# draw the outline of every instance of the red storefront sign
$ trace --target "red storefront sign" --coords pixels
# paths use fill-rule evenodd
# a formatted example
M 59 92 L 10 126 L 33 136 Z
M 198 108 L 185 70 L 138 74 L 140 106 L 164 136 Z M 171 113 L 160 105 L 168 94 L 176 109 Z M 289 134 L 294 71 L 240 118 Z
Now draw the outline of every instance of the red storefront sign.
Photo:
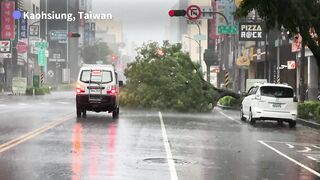
M 13 13 L 15 9 L 15 2 L 13 1 L 5 1 L 1 2 L 1 26 L 2 24 L 1 32 L 1 38 L 4 39 L 15 39 L 15 21 L 13 17 Z

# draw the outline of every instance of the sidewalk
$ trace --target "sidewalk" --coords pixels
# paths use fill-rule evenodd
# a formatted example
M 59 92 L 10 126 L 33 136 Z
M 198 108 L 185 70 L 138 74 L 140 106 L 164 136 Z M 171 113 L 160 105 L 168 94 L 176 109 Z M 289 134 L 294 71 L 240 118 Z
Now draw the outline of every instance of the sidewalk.
M 300 124 L 311 128 L 320 129 L 320 124 L 315 122 L 316 121 L 301 119 L 302 118 L 297 118 L 297 122 Z

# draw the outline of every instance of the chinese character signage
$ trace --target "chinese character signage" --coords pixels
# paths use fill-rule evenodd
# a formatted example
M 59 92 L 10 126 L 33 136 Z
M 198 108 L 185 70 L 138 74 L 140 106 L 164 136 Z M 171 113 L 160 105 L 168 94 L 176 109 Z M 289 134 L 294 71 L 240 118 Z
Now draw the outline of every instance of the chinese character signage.
M 27 24 L 27 20 L 23 18 L 21 18 L 20 21 L 20 32 L 19 30 L 20 34 L 20 38 L 22 39 L 23 38 L 27 38 L 27 29 L 28 25 Z
M 15 9 L 15 2 L 13 1 L 2 1 L 1 4 L 1 26 L 2 24 L 1 33 L 1 38 L 4 39 L 15 39 L 15 21 L 12 15 Z

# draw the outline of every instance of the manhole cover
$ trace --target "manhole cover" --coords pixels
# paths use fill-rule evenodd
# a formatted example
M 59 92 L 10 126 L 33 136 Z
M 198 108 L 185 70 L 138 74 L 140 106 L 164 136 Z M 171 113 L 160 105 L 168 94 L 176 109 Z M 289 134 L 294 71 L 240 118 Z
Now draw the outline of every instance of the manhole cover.
M 163 164 L 167 163 L 167 159 L 165 158 L 147 158 L 143 160 L 143 162 L 155 164 Z M 182 165 L 190 164 L 191 162 L 179 159 L 173 159 L 175 164 Z

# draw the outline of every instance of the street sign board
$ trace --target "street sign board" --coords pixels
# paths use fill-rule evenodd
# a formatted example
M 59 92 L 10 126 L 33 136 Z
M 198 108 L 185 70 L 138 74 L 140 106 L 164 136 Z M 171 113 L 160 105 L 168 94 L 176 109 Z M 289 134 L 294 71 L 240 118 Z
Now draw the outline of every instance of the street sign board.
M 1 22 L 2 27 L 1 28 L 1 38 L 4 39 L 12 39 L 12 40 L 16 38 L 15 35 L 15 21 L 13 15 L 12 15 L 15 9 L 15 1 L 2 1 L 1 4 L 1 8 L 0 12 Z
M 236 25 L 218 25 L 218 34 L 236 34 L 238 33 L 238 29 Z
M 35 47 L 42 49 L 44 49 L 48 48 L 49 45 L 48 42 L 41 42 L 39 41 L 35 43 Z
M 0 58 L 12 58 L 12 54 L 10 53 L 0 53 Z
M 54 30 L 50 31 L 50 39 L 53 40 L 66 40 L 67 38 L 67 31 L 65 30 Z
M 6 53 L 11 52 L 11 41 L 9 40 L 3 40 L 1 41 L 0 42 L 0 53 Z
M 266 30 L 265 29 L 265 24 L 262 22 L 240 22 L 239 25 L 239 41 L 264 41 L 265 39 Z
M 29 28 L 29 36 L 31 36 L 38 37 L 39 35 L 40 29 L 39 25 L 30 25 Z
M 45 66 L 45 58 L 46 60 L 45 54 L 45 50 L 43 49 L 39 49 L 38 52 L 38 62 L 39 66 Z
M 290 69 L 296 69 L 296 62 L 293 60 L 289 61 L 287 61 L 287 68 Z
M 190 5 L 187 9 L 187 13 L 188 19 L 193 20 L 199 19 L 201 17 L 202 13 L 201 8 L 199 6 L 195 5 Z

